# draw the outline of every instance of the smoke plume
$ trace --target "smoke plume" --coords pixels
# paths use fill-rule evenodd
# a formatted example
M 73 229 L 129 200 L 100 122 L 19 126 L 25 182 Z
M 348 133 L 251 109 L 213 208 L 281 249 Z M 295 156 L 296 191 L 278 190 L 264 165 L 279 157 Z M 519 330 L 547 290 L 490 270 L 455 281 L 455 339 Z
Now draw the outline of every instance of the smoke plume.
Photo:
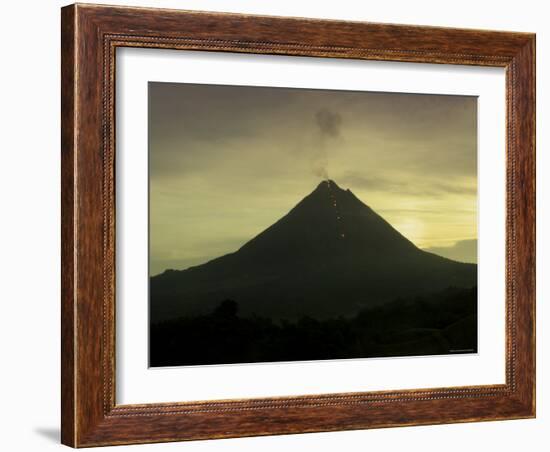
M 317 112 L 315 116 L 316 124 L 318 125 L 322 138 L 333 137 L 338 137 L 340 134 L 340 127 L 342 120 L 340 115 L 325 109 L 322 109 Z
M 328 146 L 327 142 L 332 141 L 340 137 L 340 128 L 342 121 L 340 114 L 331 111 L 327 109 L 320 109 L 315 115 L 315 122 L 318 128 L 318 143 L 314 152 L 312 163 L 312 169 L 315 175 L 327 180 L 329 179 L 328 168 L 328 154 L 327 150 Z

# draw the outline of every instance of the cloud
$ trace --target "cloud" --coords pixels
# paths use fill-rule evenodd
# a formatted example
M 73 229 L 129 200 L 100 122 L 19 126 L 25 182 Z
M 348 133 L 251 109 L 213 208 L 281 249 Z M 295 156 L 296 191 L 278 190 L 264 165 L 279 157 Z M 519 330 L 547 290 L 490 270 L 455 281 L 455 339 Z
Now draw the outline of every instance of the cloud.
M 347 171 L 339 178 L 339 182 L 352 188 L 373 191 L 401 194 L 411 196 L 428 197 L 437 197 L 445 195 L 468 195 L 475 196 L 477 193 L 477 187 L 458 183 L 454 184 L 426 179 L 422 180 L 418 175 L 412 180 L 405 180 L 400 176 L 397 175 L 390 179 L 377 176 L 370 176 L 363 173 L 352 171 Z
M 425 248 L 424 250 L 456 261 L 470 263 L 477 263 L 477 239 L 470 239 L 466 240 L 457 241 L 454 245 L 446 247 L 433 247 Z

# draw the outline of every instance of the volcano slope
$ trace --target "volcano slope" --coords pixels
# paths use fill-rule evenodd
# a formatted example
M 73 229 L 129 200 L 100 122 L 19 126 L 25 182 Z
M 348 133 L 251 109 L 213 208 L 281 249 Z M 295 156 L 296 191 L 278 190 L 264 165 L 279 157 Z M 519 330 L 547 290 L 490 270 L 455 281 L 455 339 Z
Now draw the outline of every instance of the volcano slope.
M 150 279 L 150 319 L 152 324 L 184 317 L 200 316 L 212 312 L 224 299 L 237 302 L 240 317 L 257 316 L 270 319 L 294 321 L 305 316 L 317 320 L 341 317 L 350 318 L 362 310 L 383 306 L 398 298 L 420 296 L 441 291 L 447 288 L 471 288 L 477 286 L 477 266 L 453 261 L 419 249 L 350 191 L 342 189 L 332 180 L 322 182 L 283 217 L 233 253 L 225 255 L 203 264 L 183 270 L 168 270 Z

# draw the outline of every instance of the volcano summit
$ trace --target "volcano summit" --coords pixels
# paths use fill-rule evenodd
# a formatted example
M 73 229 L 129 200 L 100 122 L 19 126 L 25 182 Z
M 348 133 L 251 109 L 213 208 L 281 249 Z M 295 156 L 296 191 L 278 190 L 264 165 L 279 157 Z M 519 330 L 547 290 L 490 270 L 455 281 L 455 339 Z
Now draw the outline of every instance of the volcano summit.
M 234 252 L 200 265 L 181 270 L 168 270 L 150 279 L 150 314 L 152 323 L 207 314 L 225 300 L 232 300 L 238 304 L 239 314 L 244 317 L 256 316 L 277 319 L 295 320 L 306 316 L 317 320 L 353 316 L 363 309 L 383 306 L 399 298 L 422 296 L 449 288 L 471 288 L 477 285 L 477 266 L 453 261 L 419 249 L 349 190 L 341 189 L 333 180 L 324 180 L 283 217 Z

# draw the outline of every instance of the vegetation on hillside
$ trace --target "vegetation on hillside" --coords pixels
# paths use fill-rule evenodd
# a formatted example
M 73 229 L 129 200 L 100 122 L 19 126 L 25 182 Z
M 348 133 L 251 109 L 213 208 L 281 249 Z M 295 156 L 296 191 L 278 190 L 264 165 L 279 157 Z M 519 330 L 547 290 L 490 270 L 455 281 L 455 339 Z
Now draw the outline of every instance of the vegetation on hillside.
M 445 290 L 428 295 L 408 298 L 399 298 L 392 302 L 361 310 L 353 317 L 340 317 L 320 320 L 309 317 L 302 317 L 296 320 L 279 320 L 257 316 L 240 316 L 238 302 L 234 300 L 224 300 L 209 314 L 192 317 L 184 317 L 150 325 L 150 366 L 169 366 L 290 361 L 448 354 L 477 352 L 477 287 L 466 289 L 449 287 Z

